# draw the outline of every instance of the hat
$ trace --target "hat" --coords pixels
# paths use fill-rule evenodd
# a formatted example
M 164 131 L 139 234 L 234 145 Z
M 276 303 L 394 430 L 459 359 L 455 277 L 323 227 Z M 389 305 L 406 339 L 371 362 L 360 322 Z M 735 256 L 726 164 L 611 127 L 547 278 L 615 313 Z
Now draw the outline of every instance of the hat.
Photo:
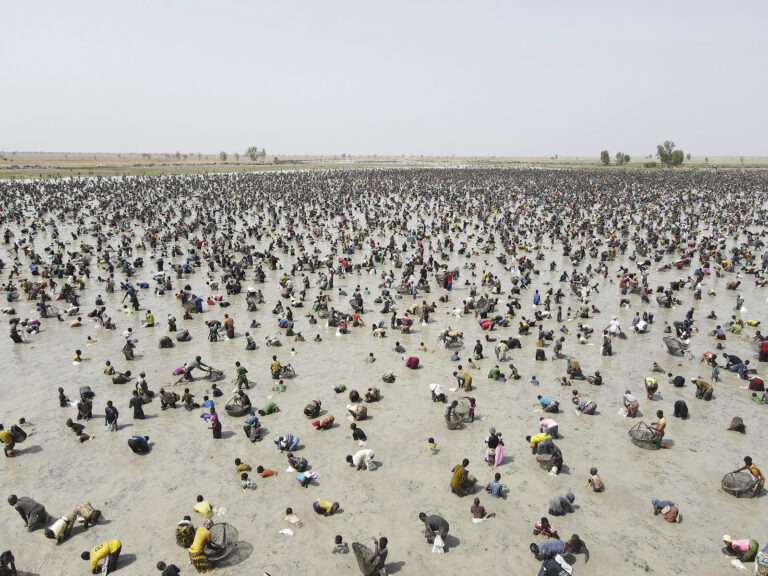
M 722 538 L 724 542 L 728 543 L 732 543 L 732 538 L 728 535 L 724 535 Z
M 493 427 L 492 426 L 489 430 L 489 433 L 492 435 L 494 435 L 496 432 L 495 428 Z
M 625 394 L 631 394 L 631 392 L 628 388 L 625 392 Z
M 573 503 L 575 499 L 575 495 L 573 493 L 569 492 L 564 496 L 572 503 L 572 501 Z
M 659 500 L 660 499 L 653 497 L 655 498 L 651 498 L 651 500 L 652 504 L 656 504 Z
M 161 387 L 159 390 L 159 392 L 164 392 L 164 388 Z

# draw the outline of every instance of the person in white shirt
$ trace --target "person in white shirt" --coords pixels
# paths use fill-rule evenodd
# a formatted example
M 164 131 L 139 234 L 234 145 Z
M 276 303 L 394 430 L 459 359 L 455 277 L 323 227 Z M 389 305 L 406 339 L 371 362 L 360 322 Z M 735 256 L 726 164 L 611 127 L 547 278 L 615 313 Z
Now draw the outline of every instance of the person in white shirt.
M 627 411 L 627 416 L 632 418 L 636 417 L 637 412 L 639 407 L 639 403 L 636 397 L 631 394 L 630 390 L 626 390 L 622 400 L 623 404 Z
M 353 455 L 349 455 L 345 458 L 347 462 L 358 470 L 361 470 L 364 466 L 370 470 L 372 466 L 375 453 L 373 449 L 361 449 Z
M 608 328 L 607 328 L 610 334 L 615 335 L 622 333 L 619 321 L 618 321 L 616 316 L 613 316 L 609 324 Z

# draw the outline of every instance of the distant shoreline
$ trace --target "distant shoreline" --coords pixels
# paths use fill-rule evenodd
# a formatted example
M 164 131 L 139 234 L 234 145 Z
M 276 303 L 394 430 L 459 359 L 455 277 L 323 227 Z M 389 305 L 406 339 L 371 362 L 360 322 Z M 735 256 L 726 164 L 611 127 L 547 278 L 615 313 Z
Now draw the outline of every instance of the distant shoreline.
M 218 155 L 188 154 L 128 154 L 112 153 L 94 154 L 84 153 L 0 152 L 0 179 L 25 178 L 55 178 L 85 176 L 99 176 L 144 175 L 253 172 L 292 169 L 337 169 L 419 167 L 536 167 L 577 169 L 660 170 L 660 166 L 655 158 L 640 158 L 623 166 L 603 166 L 598 158 L 566 157 L 524 157 L 380 156 L 268 156 L 255 162 L 244 156 L 235 159 L 233 154 L 225 161 L 220 160 Z M 677 169 L 768 169 L 768 157 L 744 157 L 742 162 L 740 157 L 694 157 Z M 657 162 L 655 168 L 643 167 L 648 162 Z

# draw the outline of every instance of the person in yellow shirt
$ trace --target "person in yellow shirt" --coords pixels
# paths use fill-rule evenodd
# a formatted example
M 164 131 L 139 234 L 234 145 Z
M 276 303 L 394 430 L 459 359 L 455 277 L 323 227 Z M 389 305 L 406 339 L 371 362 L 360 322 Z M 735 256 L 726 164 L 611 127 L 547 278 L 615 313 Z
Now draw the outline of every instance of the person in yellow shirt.
M 213 526 L 212 520 L 208 519 L 203 522 L 203 525 L 197 528 L 193 542 L 189 550 L 190 561 L 198 573 L 203 573 L 212 571 L 212 566 L 205 553 L 206 546 L 214 549 L 219 548 L 211 540 L 211 534 L 210 530 Z
M 4 452 L 6 456 L 13 456 L 14 452 L 15 440 L 11 431 L 4 429 L 0 429 L 0 442 L 2 442 L 4 446 Z
M 281 365 L 280 361 L 277 360 L 277 356 L 273 354 L 272 358 L 272 362 L 270 362 L 270 368 L 273 379 L 279 379 Z
M 532 452 L 535 455 L 537 452 L 537 448 L 540 444 L 546 440 L 551 439 L 551 436 L 545 432 L 542 432 L 533 436 L 526 436 L 526 439 L 530 444 Z
M 315 512 L 324 516 L 329 516 L 336 512 L 339 508 L 339 502 L 332 502 L 325 500 L 316 500 L 313 504 L 313 508 Z
M 213 517 L 212 507 L 209 501 L 204 500 L 203 495 L 197 495 L 197 503 L 194 507 L 193 510 L 201 515 L 204 519 L 208 519 Z
M 90 560 L 90 566 L 93 574 L 97 574 L 103 571 L 99 566 L 100 560 L 105 560 L 106 564 L 106 568 L 103 573 L 107 574 L 116 570 L 119 557 L 121 550 L 121 540 L 115 539 L 106 542 L 95 547 L 89 552 L 86 551 L 81 554 L 81 558 L 85 560 Z
M 651 377 L 645 377 L 645 388 L 648 400 L 653 400 L 653 398 L 658 389 L 658 384 L 657 380 Z
M 242 460 L 238 458 L 236 459 L 235 460 L 236 470 L 236 474 L 239 474 L 238 475 L 243 472 L 248 472 L 252 470 L 251 466 L 250 465 L 246 463 L 241 461 Z

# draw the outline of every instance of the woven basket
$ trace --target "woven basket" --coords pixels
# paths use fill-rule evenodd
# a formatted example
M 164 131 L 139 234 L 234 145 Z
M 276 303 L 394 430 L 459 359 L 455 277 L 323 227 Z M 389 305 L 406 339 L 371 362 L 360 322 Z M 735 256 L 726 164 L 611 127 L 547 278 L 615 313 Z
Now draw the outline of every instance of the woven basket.
M 241 405 L 236 402 L 236 398 L 232 398 L 225 406 L 225 410 L 228 415 L 235 417 L 241 417 L 249 413 L 249 409 Z
M 754 490 L 758 480 L 751 473 L 745 472 L 734 473 L 732 472 L 725 475 L 721 482 L 721 486 L 724 491 L 729 494 L 737 497 L 746 496 L 750 497 L 754 495 Z
M 652 429 L 644 422 L 640 422 L 627 432 L 633 444 L 644 449 L 656 450 L 660 448 L 660 446 L 656 439 L 656 435 Z
M 552 467 L 553 454 L 541 454 L 536 456 L 537 464 L 544 470 L 549 471 Z
M 664 337 L 663 340 L 667 348 L 669 353 L 675 355 L 681 354 L 688 348 L 681 340 L 676 337 Z

